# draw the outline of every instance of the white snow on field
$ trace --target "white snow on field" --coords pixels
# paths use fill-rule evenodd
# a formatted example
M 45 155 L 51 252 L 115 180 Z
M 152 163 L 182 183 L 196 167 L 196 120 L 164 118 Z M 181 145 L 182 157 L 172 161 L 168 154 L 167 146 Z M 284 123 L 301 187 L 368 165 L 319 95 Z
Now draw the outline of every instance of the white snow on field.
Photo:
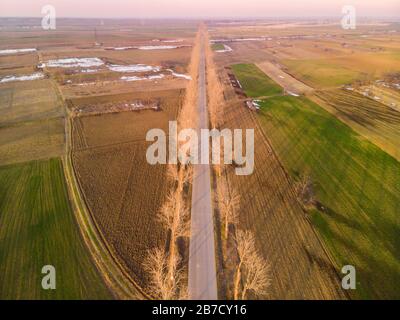
M 10 55 L 20 53 L 28 53 L 35 52 L 38 50 L 34 48 L 27 48 L 25 49 L 10 49 L 0 50 L 0 55 Z
M 264 41 L 267 39 L 264 37 L 260 37 L 258 38 L 241 38 L 235 39 L 233 40 L 239 42 L 242 41 Z
M 271 38 L 261 37 L 257 37 L 259 38 L 245 38 L 227 39 L 229 38 L 222 39 L 218 39 L 210 40 L 210 43 L 230 42 L 237 42 L 254 41 L 262 41 L 271 40 Z
M 79 72 L 86 73 L 95 73 L 99 71 L 100 70 L 94 69 L 84 69 Z
M 184 41 L 183 39 L 174 39 L 172 40 L 164 40 L 161 42 L 168 43 L 180 43 Z
M 122 51 L 127 50 L 134 49 L 136 48 L 131 46 L 128 46 L 124 47 L 114 47 L 110 49 L 117 51 Z
M 285 79 L 285 77 L 281 75 L 278 76 L 280 77 L 278 78 Z
M 295 97 L 299 97 L 299 95 L 295 93 L 288 91 L 288 94 Z
M 45 63 L 46 66 L 50 68 L 70 68 L 79 67 L 83 68 L 98 67 L 104 65 L 104 63 L 101 59 L 97 58 L 64 58 L 66 59 L 62 59 L 50 60 Z
M 132 65 L 108 65 L 108 67 L 111 71 L 118 72 L 128 73 L 141 72 L 149 72 L 154 71 L 152 72 L 157 72 L 161 70 L 161 67 L 157 66 L 153 66 L 141 64 L 136 64 Z
M 146 80 L 146 78 L 145 77 L 131 76 L 124 76 L 120 78 L 121 80 L 129 82 L 136 81 Z
M 151 75 L 146 78 L 149 80 L 153 80 L 162 79 L 166 76 L 163 74 L 160 74 L 156 75 Z
M 177 46 L 164 45 L 160 45 L 158 46 L 142 46 L 136 47 L 140 50 L 165 50 L 176 49 L 179 47 Z
M 18 81 L 30 81 L 34 80 L 43 79 L 44 78 L 44 74 L 40 73 L 35 73 L 30 75 L 14 76 L 7 76 L 1 79 L 0 82 L 0 83 L 4 83 Z
M 171 69 L 167 69 L 167 71 L 171 72 L 171 74 L 175 77 L 179 78 L 183 78 L 187 80 L 192 80 L 192 77 L 188 75 L 182 74 L 181 74 L 175 72 Z
M 129 82 L 137 81 L 150 80 L 154 80 L 161 79 L 165 77 L 163 74 L 158 74 L 160 75 L 153 75 L 145 77 L 131 76 L 124 76 L 120 78 L 121 80 Z
M 224 49 L 220 50 L 216 50 L 217 53 L 219 53 L 232 52 L 233 50 L 232 48 L 224 44 L 223 43 Z
M 188 75 L 176 73 L 174 72 L 172 72 L 172 75 L 178 78 L 182 78 L 188 80 L 192 80 L 192 77 Z

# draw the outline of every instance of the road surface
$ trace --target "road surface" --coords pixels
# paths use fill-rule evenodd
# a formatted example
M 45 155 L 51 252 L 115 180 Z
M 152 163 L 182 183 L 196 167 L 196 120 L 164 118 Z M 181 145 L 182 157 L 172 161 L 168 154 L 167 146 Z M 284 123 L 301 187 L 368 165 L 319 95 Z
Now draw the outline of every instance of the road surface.
M 189 298 L 192 300 L 217 300 L 216 266 L 214 240 L 214 228 L 211 195 L 210 165 L 199 164 L 194 166 L 192 196 L 191 223 L 191 233 L 189 257 Z M 198 91 L 198 123 L 196 128 L 198 132 L 203 128 L 208 128 L 207 98 L 206 91 L 206 75 L 204 46 L 205 42 L 203 37 L 200 37 L 201 49 L 199 68 Z

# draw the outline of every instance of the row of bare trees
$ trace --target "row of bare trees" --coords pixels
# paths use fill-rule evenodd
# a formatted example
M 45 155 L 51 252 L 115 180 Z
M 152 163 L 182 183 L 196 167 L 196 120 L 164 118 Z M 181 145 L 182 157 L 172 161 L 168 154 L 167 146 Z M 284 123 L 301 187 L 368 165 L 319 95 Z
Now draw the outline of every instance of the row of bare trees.
M 255 297 L 265 295 L 270 284 L 269 273 L 269 266 L 257 249 L 254 235 L 250 231 L 240 229 L 239 225 L 240 209 L 240 195 L 234 188 L 230 188 L 226 179 L 227 169 L 221 158 L 220 164 L 215 166 L 217 181 L 216 185 L 217 191 L 217 201 L 223 230 L 222 233 L 224 252 L 225 268 L 231 269 L 226 272 L 228 282 L 231 282 L 232 289 L 231 298 L 236 300 L 249 298 L 250 293 Z M 207 45 L 206 50 L 208 97 L 208 104 L 211 126 L 220 130 L 223 125 L 223 114 L 225 103 L 223 87 L 218 75 L 211 46 Z M 224 148 L 223 141 L 221 141 L 221 157 L 223 157 L 223 152 Z M 209 42 L 208 33 L 205 38 L 208 44 Z
M 231 269 L 226 272 L 229 281 L 233 282 L 231 297 L 235 300 L 246 299 L 251 292 L 254 298 L 265 295 L 270 284 L 269 272 L 270 268 L 269 265 L 257 249 L 255 238 L 252 232 L 248 230 L 243 230 L 239 227 L 240 209 L 240 194 L 234 189 L 229 190 L 225 177 L 217 178 L 218 197 L 217 201 L 223 228 L 222 234 L 224 251 L 225 268 Z
M 169 233 L 169 244 L 167 250 L 164 248 L 157 248 L 150 251 L 144 263 L 144 267 L 150 277 L 149 292 L 156 298 L 165 300 L 178 299 L 186 299 L 188 295 L 187 284 L 187 269 L 185 260 L 179 247 L 180 239 L 187 239 L 190 235 L 190 211 L 186 203 L 186 198 L 188 187 L 192 180 L 192 168 L 186 164 L 168 165 L 167 176 L 173 187 L 159 213 L 159 221 Z M 200 45 L 203 29 L 200 29 L 194 45 L 188 72 L 192 79 L 187 85 L 185 97 L 183 104 L 178 116 L 178 122 L 179 130 L 189 128 L 193 128 L 196 121 L 196 114 L 195 110 L 197 97 L 198 73 L 200 57 Z

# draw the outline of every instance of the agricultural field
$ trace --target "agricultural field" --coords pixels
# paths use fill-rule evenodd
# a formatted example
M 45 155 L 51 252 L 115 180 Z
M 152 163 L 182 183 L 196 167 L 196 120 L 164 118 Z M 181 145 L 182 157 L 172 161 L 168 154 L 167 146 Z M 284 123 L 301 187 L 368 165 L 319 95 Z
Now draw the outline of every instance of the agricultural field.
M 69 202 L 61 160 L 55 158 L 50 160 L 36 161 L 0 167 L 0 299 L 108 299 L 112 298 L 93 262 L 76 226 L 76 221 Z M 56 290 L 43 290 L 41 286 L 42 276 L 42 267 L 50 264 L 56 268 Z
M 164 201 L 168 188 L 165 166 L 153 167 L 146 162 L 146 151 L 149 144 L 145 141 L 147 130 L 154 128 L 168 129 L 168 120 L 175 119 L 188 82 L 190 78 L 187 74 L 197 22 L 160 21 L 148 24 L 137 21 L 105 21 L 93 21 L 79 20 L 65 21 L 61 19 L 55 32 L 50 36 L 32 27 L 21 33 L 18 26 L 10 22 L 2 31 L 0 46 L 6 48 L 23 48 L 28 46 L 19 35 L 30 37 L 30 48 L 35 48 L 33 52 L 0 56 L 0 91 L 1 141 L 0 150 L 0 163 L 13 163 L 65 155 L 67 123 L 72 120 L 72 162 L 81 192 L 101 237 L 127 273 L 144 288 L 148 277 L 143 270 L 143 261 L 149 250 L 166 242 L 167 236 L 157 220 L 156 215 Z M 17 77 L 39 73 L 40 80 L 26 81 Z
M 319 91 L 315 93 L 316 101 L 334 115 L 352 128 L 361 135 L 362 135 L 386 152 L 400 161 L 400 113 L 392 108 L 372 98 L 367 97 L 355 92 L 347 90 L 336 89 L 329 91 Z
M 400 218 L 400 24 L 396 22 L 359 21 L 356 30 L 344 30 L 336 20 L 211 20 L 204 23 L 195 20 L 91 19 L 57 19 L 57 30 L 42 31 L 39 19 L 0 19 L 0 299 L 71 299 L 156 298 L 165 296 L 154 289 L 154 266 L 147 263 L 157 249 L 162 255 L 161 267 L 169 271 L 165 283 L 181 286 L 170 297 L 186 297 L 186 283 L 191 276 L 189 248 L 196 233 L 190 197 L 205 189 L 211 198 L 210 215 L 214 220 L 215 257 L 203 259 L 205 265 L 217 266 L 218 299 L 238 298 L 234 289 L 244 289 L 247 270 L 232 281 L 235 268 L 240 260 L 238 232 L 246 230 L 255 237 L 252 248 L 265 264 L 268 285 L 261 292 L 251 289 L 242 299 L 400 299 Z M 211 183 L 199 183 L 199 175 L 191 176 L 192 167 L 159 165 L 149 165 L 145 155 L 152 142 L 145 141 L 148 130 L 158 128 L 168 133 L 168 122 L 177 119 L 181 110 L 180 125 L 194 126 L 200 114 L 207 116 L 211 126 L 221 129 L 254 129 L 255 169 L 250 176 L 236 176 L 236 161 L 219 171 L 217 166 L 209 166 Z M 41 290 L 41 266 L 53 264 L 57 271 L 57 291 Z M 231 207 L 232 221 L 224 226 L 220 185 L 226 186 L 227 199 L 236 191 L 240 201 Z M 343 290 L 341 267 L 354 264 L 357 272 L 357 290 Z M 305 200 L 301 187 L 310 199 Z
M 64 127 L 65 119 L 64 117 L 65 111 L 57 91 L 51 80 L 45 79 L 43 80 L 25 81 L 0 84 L 0 165 L 29 161 L 39 159 L 45 159 L 62 156 L 65 152 L 65 131 Z
M 248 96 L 253 98 L 270 96 L 282 94 L 283 92 L 282 88 L 270 79 L 267 75 L 254 65 L 244 64 L 240 64 L 236 65 L 232 65 L 232 69 L 235 75 L 238 79 L 243 89 Z
M 52 119 L 30 122 L 26 122 L 15 125 L 0 127 L 0 165 L 23 162 L 40 159 L 45 159 L 59 156 L 65 154 L 64 122 L 64 118 L 56 118 Z
M 262 109 L 259 119 L 274 148 L 293 179 L 298 179 L 303 175 L 309 175 L 313 181 L 318 206 L 307 213 L 333 255 L 337 265 L 350 264 L 356 266 L 358 273 L 358 288 L 354 296 L 358 298 L 372 299 L 377 298 L 399 298 L 400 268 L 398 259 L 399 247 L 397 239 L 399 230 L 398 205 L 400 201 L 400 163 L 392 157 L 371 143 L 316 104 L 306 98 L 278 97 L 261 102 Z
M 351 292 L 350 297 L 359 299 L 398 298 L 399 273 L 397 236 L 399 229 L 399 220 L 396 215 L 399 202 L 399 172 L 398 151 L 399 113 L 392 107 L 400 102 L 396 97 L 397 90 L 382 87 L 382 79 L 388 72 L 397 70 L 398 48 L 393 41 L 381 41 L 392 38 L 384 34 L 370 40 L 356 35 L 351 37 L 345 36 L 321 40 L 300 40 L 301 36 L 281 35 L 278 43 L 271 30 L 271 38 L 255 39 L 265 35 L 248 32 L 240 37 L 254 40 L 229 43 L 234 50 L 223 58 L 215 56 L 221 68 L 226 66 L 227 61 L 253 63 L 268 76 L 285 89 L 286 93 L 306 94 L 312 101 L 305 97 L 276 96 L 262 99 L 260 114 L 255 116 L 271 148 L 270 153 L 278 157 L 294 191 L 305 176 L 311 179 L 315 200 L 313 207 L 302 206 L 306 211 L 305 215 L 332 259 L 325 263 L 340 272 L 340 266 L 348 264 L 356 266 L 358 273 L 357 291 Z M 242 85 L 245 92 L 252 97 L 268 96 L 272 86 L 268 82 L 257 87 Z M 242 84 L 255 74 L 259 77 L 259 70 L 237 70 L 233 67 L 236 76 Z M 354 83 L 368 83 L 358 90 L 351 88 L 347 90 L 335 88 Z M 223 37 L 238 38 L 237 34 L 221 35 L 221 29 L 216 28 L 216 39 Z M 377 80 L 380 90 L 372 91 L 371 82 Z M 230 82 L 224 96 L 231 100 L 235 94 L 229 94 Z M 262 50 L 267 53 L 263 62 L 257 54 Z M 313 28 L 314 37 L 322 39 L 326 35 L 317 35 Z M 226 27 L 223 31 L 234 30 L 237 27 Z M 370 97 L 362 95 L 366 87 Z M 245 109 L 242 103 L 238 103 L 237 108 Z M 258 208 L 259 214 L 269 211 Z M 255 197 L 256 192 L 245 191 Z M 261 237 L 262 232 L 257 230 L 257 237 Z M 263 222 L 259 220 L 257 224 L 262 228 Z M 293 34 L 299 30 L 292 29 Z
M 168 131 L 168 121 L 176 118 L 183 94 L 181 91 L 163 91 L 154 94 L 154 98 L 161 99 L 161 111 L 145 110 L 141 111 L 75 118 L 73 124 L 73 162 L 77 177 L 86 202 L 97 225 L 111 249 L 125 269 L 142 288 L 146 288 L 148 276 L 143 269 L 143 262 L 150 249 L 160 246 L 164 246 L 167 240 L 167 234 L 158 221 L 157 215 L 164 201 L 170 186 L 166 177 L 166 166 L 161 165 L 151 166 L 146 159 L 146 150 L 151 143 L 146 141 L 146 134 L 149 129 L 158 128 Z
M 373 79 L 380 79 L 384 74 L 394 70 L 400 69 L 400 50 L 395 52 L 375 53 L 356 53 L 333 58 L 315 59 L 285 60 L 281 62 L 287 69 L 289 73 L 302 80 L 306 83 L 317 88 L 330 88 L 353 83 L 354 81 L 369 77 Z
M 341 290 L 339 277 L 314 231 L 295 194 L 291 179 L 286 175 L 285 171 L 271 145 L 258 124 L 253 112 L 244 106 L 243 102 L 237 100 L 231 87 L 225 86 L 225 93 L 227 103 L 224 110 L 224 122 L 221 128 L 238 128 L 243 129 L 250 128 L 255 130 L 255 164 L 254 173 L 249 176 L 237 176 L 232 165 L 224 175 L 231 187 L 235 189 L 240 195 L 240 221 L 238 225 L 243 229 L 249 229 L 255 233 L 257 247 L 271 267 L 270 276 L 272 280 L 267 293 L 259 299 L 347 299 L 347 294 Z M 220 280 L 220 286 L 225 287 L 226 281 Z

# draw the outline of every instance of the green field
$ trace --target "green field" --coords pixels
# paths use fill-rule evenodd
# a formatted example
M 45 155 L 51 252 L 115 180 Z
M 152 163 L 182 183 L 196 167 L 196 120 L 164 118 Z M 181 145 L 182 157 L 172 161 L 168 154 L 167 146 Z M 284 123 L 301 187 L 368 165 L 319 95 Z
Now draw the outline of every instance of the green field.
M 285 167 L 294 179 L 306 174 L 310 176 L 314 184 L 317 201 L 325 208 L 308 210 L 310 217 L 335 260 L 339 268 L 348 264 L 355 266 L 357 271 L 357 290 L 351 293 L 354 298 L 400 298 L 400 218 L 399 214 L 400 204 L 400 163 L 370 142 L 364 139 L 347 126 L 316 104 L 305 98 L 277 97 L 262 102 L 259 120 Z
M 34 161 L 22 164 L 0 167 L 0 299 L 108 299 L 112 297 L 98 273 L 80 235 L 68 198 L 61 160 L 57 159 L 42 161 Z M 42 277 L 41 270 L 44 265 L 53 265 L 56 269 L 56 290 L 43 290 L 41 286 Z
M 214 43 L 216 44 L 212 44 L 212 50 L 216 51 L 219 50 L 224 50 L 225 48 L 223 44 L 219 43 Z
M 239 64 L 231 66 L 235 75 L 240 82 L 247 96 L 255 98 L 259 97 L 268 96 L 279 95 L 283 93 L 283 89 L 278 85 L 256 66 L 253 64 Z

